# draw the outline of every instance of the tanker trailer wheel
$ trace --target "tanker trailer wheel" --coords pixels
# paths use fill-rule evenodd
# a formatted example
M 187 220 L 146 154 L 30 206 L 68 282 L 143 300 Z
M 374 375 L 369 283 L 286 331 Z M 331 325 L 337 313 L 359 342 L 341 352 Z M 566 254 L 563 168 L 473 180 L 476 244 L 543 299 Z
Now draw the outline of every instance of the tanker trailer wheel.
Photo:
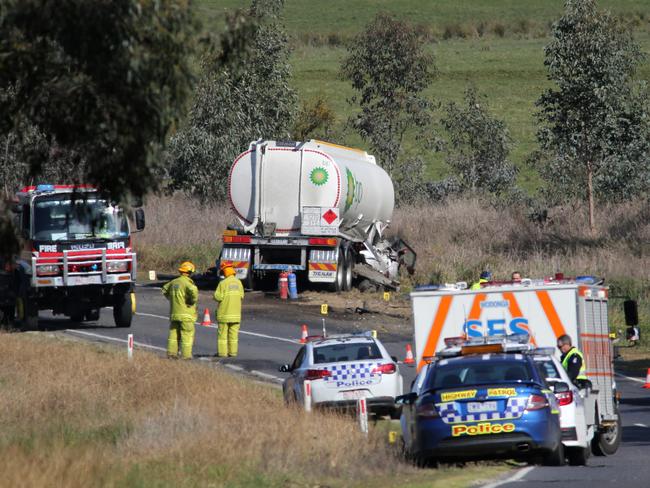
M 353 253 L 348 246 L 345 250 L 344 257 L 345 269 L 343 273 L 343 291 L 349 291 L 352 289 L 353 275 L 353 270 L 354 264 Z
M 344 251 L 341 247 L 339 250 L 339 255 L 338 259 L 336 277 L 334 282 L 330 284 L 331 291 L 338 292 L 344 291 L 344 287 L 346 267 L 346 261 L 344 255 Z
M 127 328 L 131 326 L 134 305 L 132 293 L 126 292 L 128 293 L 118 294 L 114 295 L 113 315 L 114 315 L 115 326 L 119 328 Z

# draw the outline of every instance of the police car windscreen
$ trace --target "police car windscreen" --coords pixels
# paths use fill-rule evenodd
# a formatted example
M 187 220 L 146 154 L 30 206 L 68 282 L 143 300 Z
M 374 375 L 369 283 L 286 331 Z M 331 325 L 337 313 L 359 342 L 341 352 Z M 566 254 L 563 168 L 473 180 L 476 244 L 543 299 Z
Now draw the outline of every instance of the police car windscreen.
M 375 342 L 359 342 L 355 343 L 348 343 L 325 345 L 314 348 L 314 363 L 318 364 L 347 361 L 351 361 L 373 359 L 382 359 L 381 353 Z
M 439 389 L 452 388 L 471 385 L 493 384 L 519 382 L 528 382 L 533 381 L 530 369 L 526 361 L 490 361 L 481 360 L 477 361 L 461 361 L 437 366 L 429 376 L 428 381 L 428 389 Z

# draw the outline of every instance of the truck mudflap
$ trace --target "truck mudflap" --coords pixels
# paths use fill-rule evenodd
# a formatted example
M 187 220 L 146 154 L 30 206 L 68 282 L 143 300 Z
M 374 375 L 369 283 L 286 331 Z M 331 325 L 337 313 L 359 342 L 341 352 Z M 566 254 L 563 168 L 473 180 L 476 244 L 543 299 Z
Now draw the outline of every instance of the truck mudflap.
M 234 268 L 236 272 L 236 277 L 241 280 L 247 278 L 250 271 L 250 264 L 251 248 L 247 247 L 223 247 L 220 256 L 220 264 L 226 262 Z
M 308 268 L 308 278 L 310 282 L 332 283 L 336 281 L 338 267 L 339 251 L 338 246 L 337 248 L 324 250 L 322 249 L 314 249 L 310 250 Z
M 123 251 L 108 251 L 103 248 L 80 251 L 64 251 L 55 255 L 42 255 L 32 256 L 31 263 L 31 286 L 35 288 L 50 287 L 63 287 L 93 285 L 117 284 L 135 282 L 137 265 L 136 253 Z

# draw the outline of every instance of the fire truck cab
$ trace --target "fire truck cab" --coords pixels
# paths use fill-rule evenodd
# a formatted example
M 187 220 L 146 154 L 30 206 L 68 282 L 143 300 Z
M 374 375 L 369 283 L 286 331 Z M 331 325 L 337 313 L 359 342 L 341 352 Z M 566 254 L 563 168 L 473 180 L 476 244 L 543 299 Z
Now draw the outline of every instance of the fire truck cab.
M 135 307 L 134 287 L 137 267 L 136 253 L 132 250 L 130 225 L 124 210 L 104 197 L 96 188 L 84 185 L 39 185 L 26 187 L 17 193 L 13 208 L 16 226 L 24 244 L 21 252 L 13 264 L 13 280 L 11 290 L 14 302 L 12 313 L 15 323 L 24 330 L 38 329 L 38 310 L 47 310 L 70 317 L 75 322 L 99 320 L 101 307 L 112 307 L 116 327 L 130 327 Z M 135 214 L 136 232 L 144 229 L 145 222 L 143 209 L 136 209 Z

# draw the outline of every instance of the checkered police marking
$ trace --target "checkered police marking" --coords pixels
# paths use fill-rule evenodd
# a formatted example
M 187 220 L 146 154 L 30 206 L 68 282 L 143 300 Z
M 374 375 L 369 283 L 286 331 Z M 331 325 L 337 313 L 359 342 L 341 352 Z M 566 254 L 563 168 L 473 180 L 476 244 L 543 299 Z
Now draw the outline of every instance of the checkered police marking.
M 459 402 L 446 402 L 436 404 L 440 416 L 445 423 L 449 424 L 461 422 L 474 422 L 490 420 L 502 420 L 519 418 L 523 415 L 528 399 L 517 397 L 507 399 L 506 409 L 502 412 L 487 412 L 472 414 L 461 415 L 461 407 Z
M 381 373 L 371 373 L 378 363 L 374 362 L 362 362 L 350 364 L 339 364 L 323 367 L 330 372 L 331 376 L 325 378 L 325 385 L 329 388 L 340 388 L 364 386 L 376 384 L 381 381 Z

